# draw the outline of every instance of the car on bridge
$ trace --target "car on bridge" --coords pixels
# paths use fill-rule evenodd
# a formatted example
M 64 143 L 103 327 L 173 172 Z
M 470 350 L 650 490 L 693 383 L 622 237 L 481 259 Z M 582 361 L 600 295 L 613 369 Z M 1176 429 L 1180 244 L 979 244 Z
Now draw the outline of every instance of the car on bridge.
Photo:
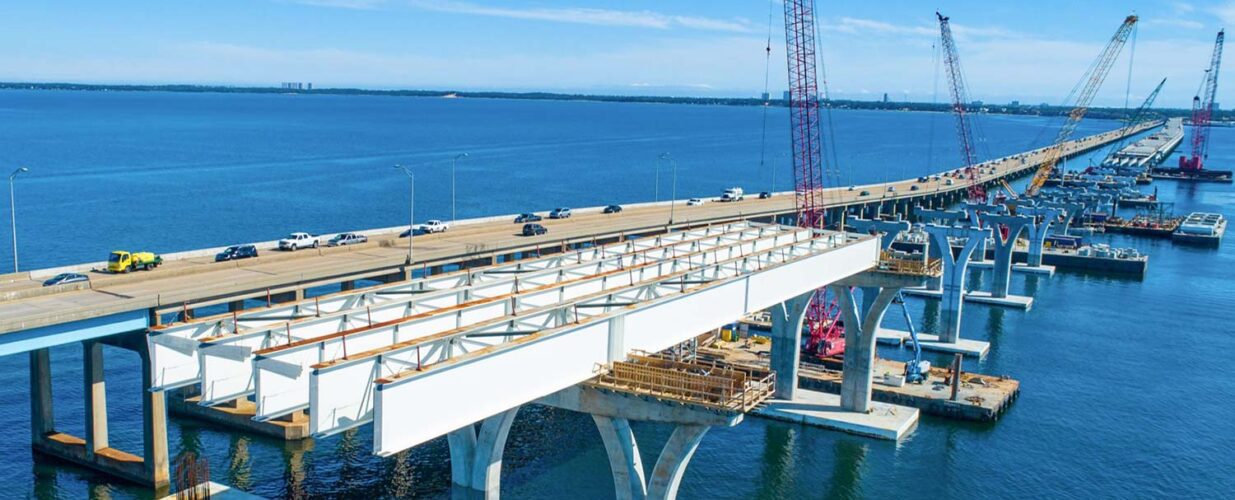
M 698 198 L 692 198 L 687 201 L 686 205 L 689 206 L 699 206 L 704 204 L 706 202 L 702 199 Z
M 769 192 L 763 191 L 765 192 L 760 192 L 758 198 L 761 199 L 767 199 L 771 197 L 771 193 Z
M 130 271 L 145 270 L 149 270 L 157 267 L 163 263 L 162 257 L 151 252 L 140 252 L 114 251 L 110 254 L 107 266 L 108 271 L 114 273 L 126 273 Z
M 446 232 L 449 228 L 449 223 L 441 220 L 433 219 L 434 220 L 429 220 L 422 224 L 418 225 L 415 229 L 424 234 L 429 234 Z
M 917 191 L 919 190 L 919 186 L 915 184 L 916 185 L 912 185 L 910 188 L 911 191 Z
M 608 214 L 620 213 L 623 209 L 623 207 L 619 205 L 609 205 L 604 208 L 603 213 Z
M 888 186 L 887 189 L 888 192 L 895 193 L 896 191 L 896 187 L 894 186 Z
M 215 261 L 218 262 L 248 258 L 253 258 L 258 257 L 258 251 L 254 245 L 234 245 L 226 248 L 215 256 Z
M 954 180 L 952 179 L 947 179 L 945 183 L 945 185 L 952 186 L 950 185 L 954 185 Z
M 570 208 L 564 207 L 559 207 L 552 210 L 549 215 L 550 219 L 564 219 L 569 218 L 572 214 Z
M 871 192 L 864 190 L 859 193 L 859 196 L 869 196 Z
M 84 282 L 89 282 L 89 276 L 79 273 L 60 273 L 44 281 L 42 285 L 43 287 L 61 285 Z
M 280 250 L 293 251 L 304 248 L 317 248 L 320 243 L 318 237 L 304 232 L 293 232 L 286 237 L 278 241 L 278 247 Z
M 328 241 L 328 246 L 341 246 L 364 243 L 368 241 L 367 237 L 363 235 L 355 233 L 340 233 Z
M 515 218 L 514 221 L 515 224 L 521 223 L 538 222 L 542 220 L 541 216 L 534 213 L 522 213 Z
M 548 231 L 547 228 L 542 225 L 534 223 L 525 224 L 522 228 L 521 236 L 534 236 L 547 234 Z

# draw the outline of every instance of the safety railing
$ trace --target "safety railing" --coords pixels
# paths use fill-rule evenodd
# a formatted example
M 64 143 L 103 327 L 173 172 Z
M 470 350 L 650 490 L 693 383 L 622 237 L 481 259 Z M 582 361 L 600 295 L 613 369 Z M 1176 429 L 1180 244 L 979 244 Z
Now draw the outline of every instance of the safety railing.
M 886 273 L 920 276 L 939 276 L 942 272 L 942 265 L 940 259 L 933 259 L 922 257 L 916 257 L 907 258 L 897 253 L 883 251 L 878 262 L 878 271 Z

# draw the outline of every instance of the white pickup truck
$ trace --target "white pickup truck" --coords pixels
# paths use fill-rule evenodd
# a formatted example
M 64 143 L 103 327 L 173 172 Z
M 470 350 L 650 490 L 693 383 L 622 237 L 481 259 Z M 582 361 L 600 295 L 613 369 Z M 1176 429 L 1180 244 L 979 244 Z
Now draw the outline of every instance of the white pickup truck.
M 449 228 L 449 223 L 439 220 L 430 220 L 417 226 L 416 228 L 419 232 L 427 234 L 432 233 L 439 233 L 447 231 Z
M 281 250 L 293 251 L 304 248 L 317 248 L 320 244 L 318 237 L 302 232 L 293 232 L 286 237 L 278 241 L 278 248 Z
M 740 201 L 744 199 L 744 192 L 742 188 L 738 187 L 734 187 L 725 190 L 720 197 L 720 201 L 727 202 Z

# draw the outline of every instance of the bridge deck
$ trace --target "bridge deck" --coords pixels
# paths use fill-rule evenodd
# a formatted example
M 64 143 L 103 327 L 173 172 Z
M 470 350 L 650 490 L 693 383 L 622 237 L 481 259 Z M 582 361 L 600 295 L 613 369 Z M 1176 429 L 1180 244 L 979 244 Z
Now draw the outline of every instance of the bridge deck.
M 228 263 L 213 263 L 209 257 L 171 258 L 159 269 L 125 275 L 91 274 L 93 290 L 40 289 L 36 279 L 9 276 L 0 287 L 0 297 L 17 297 L 0 301 L 0 335 L 142 309 L 176 307 L 185 302 L 202 305 L 274 293 L 316 284 L 398 272 L 406 257 L 406 241 L 393 233 L 370 236 L 370 244 L 287 253 L 268 251 L 258 258 Z M 631 206 L 618 215 L 581 211 L 569 220 L 545 221 L 550 233 L 534 237 L 517 237 L 518 225 L 506 220 L 464 223 L 442 234 L 415 237 L 416 266 L 452 262 L 470 256 L 479 257 L 634 233 L 644 233 L 664 230 L 671 208 L 665 203 Z M 950 187 L 943 178 L 923 183 L 912 180 L 828 190 L 825 197 L 833 207 L 917 199 L 930 195 L 962 192 L 966 182 L 957 178 Z M 678 226 L 793 213 L 794 196 L 783 194 L 763 200 L 751 199 L 735 203 L 712 202 L 690 208 L 680 201 L 674 209 Z M 1046 156 L 1041 149 L 1026 153 L 1024 164 L 1018 159 L 1004 159 L 984 163 L 981 181 L 988 182 L 1029 172 Z M 1065 147 L 1065 155 L 1094 149 L 1117 138 L 1118 130 L 1074 140 Z

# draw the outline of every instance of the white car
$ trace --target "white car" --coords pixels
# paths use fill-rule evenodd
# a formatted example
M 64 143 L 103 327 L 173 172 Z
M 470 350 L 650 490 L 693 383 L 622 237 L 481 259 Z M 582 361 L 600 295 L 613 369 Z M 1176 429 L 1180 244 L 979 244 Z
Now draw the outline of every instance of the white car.
M 697 206 L 702 205 L 705 203 L 703 199 L 697 198 L 692 198 L 687 201 L 687 206 Z
M 278 241 L 278 248 L 281 250 L 293 251 L 304 248 L 317 248 L 320 243 L 318 237 L 302 232 L 293 232 L 286 237 Z
M 422 224 L 418 225 L 416 229 L 423 233 L 439 233 L 447 231 L 449 228 L 449 223 L 439 220 L 429 220 Z
M 894 186 L 888 186 L 887 191 L 890 192 L 896 192 L 896 187 Z
M 341 233 L 332 238 L 327 242 L 328 246 L 341 246 L 364 243 L 368 241 L 366 236 L 355 233 Z

